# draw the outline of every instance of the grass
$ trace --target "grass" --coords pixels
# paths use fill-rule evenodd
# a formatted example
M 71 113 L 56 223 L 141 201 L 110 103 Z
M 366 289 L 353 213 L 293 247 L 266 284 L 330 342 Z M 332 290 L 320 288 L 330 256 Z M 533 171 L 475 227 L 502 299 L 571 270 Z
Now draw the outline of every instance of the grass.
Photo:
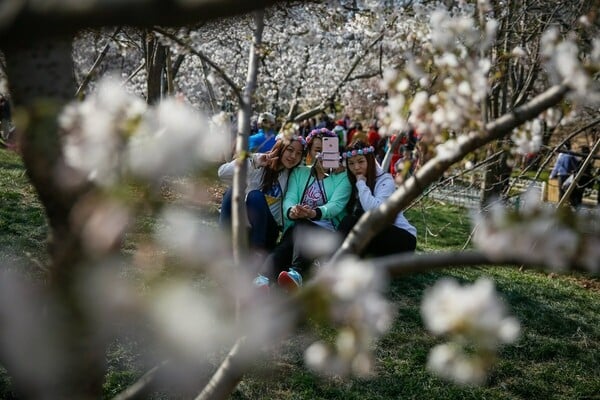
M 487 268 L 449 269 L 441 272 L 420 274 L 391 282 L 387 295 L 398 308 L 399 314 L 391 329 L 374 347 L 377 375 L 370 379 L 350 379 L 322 378 L 307 370 L 303 363 L 302 353 L 312 334 L 304 327 L 298 335 L 281 343 L 268 359 L 259 361 L 234 392 L 233 399 L 429 399 L 600 399 L 600 294 L 596 280 L 583 276 L 564 276 L 511 268 Z M 485 387 L 460 387 L 434 377 L 425 370 L 427 354 L 440 340 L 429 335 L 423 328 L 419 307 L 423 291 L 440 278 L 448 276 L 466 282 L 472 282 L 482 276 L 492 277 L 513 314 L 522 322 L 523 333 L 518 343 L 502 348 L 498 362 Z M 45 239 L 47 232 L 43 211 L 29 185 L 18 156 L 0 150 L 0 214 L 1 257 L 12 265 L 30 269 L 36 275 L 45 261 Z M 418 252 L 460 249 L 467 245 L 471 227 L 464 209 L 426 201 L 406 212 L 407 218 L 417 226 L 419 233 Z M 124 342 L 112 345 L 107 354 L 109 368 L 104 388 L 104 398 L 111 398 L 145 372 L 140 359 L 144 344 Z M 8 374 L 0 372 L 0 398 L 13 398 Z M 154 224 L 151 220 L 139 221 L 140 232 L 150 232 Z M 170 393 L 155 394 L 152 398 L 180 398 Z M 132 250 L 136 244 L 128 241 L 126 250 Z M 582 287 L 591 282 L 592 289 Z M 332 335 L 327 331 L 320 331 L 324 335 Z
M 46 251 L 47 225 L 43 209 L 40 204 L 34 191 L 28 180 L 19 157 L 15 153 L 0 149 L 0 259 L 6 265 L 17 265 L 37 274 L 42 271 L 46 262 Z
M 321 378 L 304 369 L 300 346 L 290 339 L 286 362 L 269 377 L 251 376 L 246 379 L 235 394 L 234 399 L 278 398 L 283 399 L 386 399 L 394 398 L 423 399 L 600 399 L 600 293 L 581 287 L 586 277 L 564 277 L 532 271 L 522 271 L 512 268 L 495 267 L 491 268 L 453 269 L 437 273 L 426 273 L 393 281 L 390 286 L 388 296 L 398 306 L 399 314 L 390 332 L 376 345 L 377 375 L 371 379 L 352 379 L 345 381 Z M 498 362 L 485 387 L 460 387 L 434 377 L 425 370 L 428 351 L 441 341 L 424 332 L 419 309 L 423 291 L 441 277 L 452 277 L 462 282 L 472 282 L 482 276 L 492 277 L 513 314 L 522 322 L 522 336 L 516 344 L 502 348 Z M 462 248 L 467 242 L 470 226 L 464 210 L 449 206 L 427 203 L 408 211 L 405 215 L 418 227 L 420 238 L 418 251 L 436 251 Z

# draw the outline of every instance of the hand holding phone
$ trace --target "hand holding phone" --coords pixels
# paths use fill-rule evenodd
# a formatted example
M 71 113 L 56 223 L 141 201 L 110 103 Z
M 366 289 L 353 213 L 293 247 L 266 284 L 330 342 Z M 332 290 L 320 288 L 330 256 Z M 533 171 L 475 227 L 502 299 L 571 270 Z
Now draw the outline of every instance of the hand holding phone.
M 322 142 L 322 166 L 325 168 L 330 168 L 335 169 L 339 167 L 339 139 L 336 137 L 323 137 Z

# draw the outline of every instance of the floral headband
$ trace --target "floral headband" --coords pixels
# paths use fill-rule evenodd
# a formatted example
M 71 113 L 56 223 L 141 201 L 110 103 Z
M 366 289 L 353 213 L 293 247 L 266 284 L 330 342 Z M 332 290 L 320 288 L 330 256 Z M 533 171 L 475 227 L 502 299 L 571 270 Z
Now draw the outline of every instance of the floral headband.
M 313 138 L 318 136 L 325 137 L 339 137 L 335 133 L 326 128 L 318 128 L 320 129 L 315 129 L 310 132 L 306 137 L 306 143 L 309 144 L 312 142 Z
M 342 156 L 344 159 L 359 155 L 364 155 L 369 154 L 374 152 L 375 150 L 373 146 L 368 146 L 370 147 L 365 147 L 348 151 L 342 152 Z
M 288 140 L 289 142 L 296 141 L 300 143 L 305 150 L 307 143 L 307 141 L 302 136 L 298 135 L 287 135 L 283 133 L 279 133 L 276 137 L 276 140 Z

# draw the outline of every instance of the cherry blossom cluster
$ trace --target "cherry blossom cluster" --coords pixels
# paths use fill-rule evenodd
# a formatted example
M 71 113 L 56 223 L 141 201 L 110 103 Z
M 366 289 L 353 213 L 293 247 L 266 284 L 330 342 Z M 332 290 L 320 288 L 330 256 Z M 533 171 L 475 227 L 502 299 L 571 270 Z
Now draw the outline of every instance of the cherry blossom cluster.
M 444 9 L 437 9 L 431 13 L 428 21 L 421 21 L 410 38 L 418 43 L 419 53 L 409 53 L 405 55 L 406 64 L 403 70 L 396 69 L 387 71 L 381 85 L 390 95 L 388 105 L 381 116 L 386 123 L 389 131 L 403 130 L 412 125 L 420 134 L 425 143 L 440 143 L 447 139 L 450 132 L 456 134 L 481 131 L 481 103 L 485 99 L 488 88 L 487 75 L 490 69 L 489 60 L 480 57 L 481 51 L 486 49 L 493 41 L 495 36 L 496 24 L 494 20 L 488 20 L 484 32 L 480 32 L 475 22 L 471 17 L 459 14 L 454 15 Z
M 149 109 L 143 100 L 129 93 L 116 80 L 108 79 L 99 84 L 98 89 L 82 102 L 74 102 L 67 106 L 59 118 L 59 124 L 63 132 L 63 147 L 66 163 L 71 167 L 82 172 L 87 178 L 105 186 L 115 184 L 125 177 L 132 176 L 154 182 L 166 175 L 178 175 L 187 173 L 206 162 L 213 161 L 225 152 L 230 141 L 226 120 L 222 114 L 209 120 L 186 104 L 174 99 L 168 99 Z
M 445 378 L 461 384 L 483 384 L 494 360 L 497 350 L 502 344 L 515 342 L 519 334 L 520 326 L 516 319 L 507 315 L 505 305 L 496 293 L 493 282 L 486 278 L 480 278 L 474 284 L 463 286 L 453 279 L 441 279 L 431 288 L 426 291 L 421 307 L 421 311 L 425 325 L 432 334 L 448 338 L 448 342 L 434 347 L 430 353 L 427 367 L 433 372 Z
M 555 208 L 540 202 L 540 194 L 532 189 L 524 195 L 517 210 L 495 203 L 487 213 L 478 214 L 473 217 L 475 228 L 473 240 L 477 247 L 484 252 L 492 259 L 501 259 L 508 253 L 529 261 L 533 264 L 537 263 L 557 271 L 566 271 L 574 264 L 581 265 L 593 273 L 600 272 L 600 227 L 596 224 L 597 216 L 582 212 L 575 214 L 566 209 L 557 213 Z
M 321 373 L 343 376 L 351 374 L 359 376 L 367 376 L 373 373 L 374 361 L 371 351 L 373 342 L 390 328 L 395 314 L 393 306 L 381 294 L 385 280 L 381 273 L 366 262 L 348 258 L 338 263 L 319 270 L 315 279 L 319 289 L 328 305 L 329 317 L 333 324 L 338 327 L 338 333 L 333 343 L 318 341 L 309 346 L 305 352 L 305 360 L 308 366 Z
M 541 40 L 541 52 L 545 66 L 545 69 L 553 83 L 567 82 L 573 91 L 568 95 L 579 104 L 586 105 L 593 105 L 597 106 L 600 102 L 600 85 L 592 75 L 600 70 L 600 40 L 596 38 L 592 41 L 592 50 L 589 57 L 583 61 L 580 57 L 580 51 L 573 38 L 569 38 L 563 39 L 556 27 L 552 27 L 543 34 Z
M 534 154 L 538 152 L 542 144 L 543 136 L 543 121 L 540 119 L 533 119 L 535 120 L 528 121 L 514 130 L 511 136 L 511 138 L 515 145 L 514 152 L 521 155 Z

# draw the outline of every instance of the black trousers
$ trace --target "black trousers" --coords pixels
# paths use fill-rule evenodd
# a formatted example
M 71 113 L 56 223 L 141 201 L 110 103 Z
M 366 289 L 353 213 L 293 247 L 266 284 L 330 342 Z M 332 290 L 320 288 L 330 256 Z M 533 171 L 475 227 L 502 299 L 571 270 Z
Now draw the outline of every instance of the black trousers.
M 399 228 L 392 224 L 389 224 L 373 238 L 367 246 L 363 250 L 360 255 L 361 257 L 366 256 L 383 256 L 405 252 L 414 252 L 416 248 L 416 238 L 406 230 Z M 347 215 L 341 222 L 337 230 L 345 236 L 349 233 L 358 220 L 358 217 L 351 215 Z
M 331 231 L 308 220 L 297 220 L 295 224 L 286 230 L 278 244 L 273 251 L 267 258 L 260 272 L 270 279 L 277 279 L 280 272 L 285 271 L 292 267 L 304 276 L 309 272 L 308 269 L 314 260 L 301 252 L 302 246 L 298 245 L 297 240 L 305 240 L 310 234 L 299 235 L 298 232 L 302 230 L 309 230 L 320 231 L 334 235 L 338 234 Z

